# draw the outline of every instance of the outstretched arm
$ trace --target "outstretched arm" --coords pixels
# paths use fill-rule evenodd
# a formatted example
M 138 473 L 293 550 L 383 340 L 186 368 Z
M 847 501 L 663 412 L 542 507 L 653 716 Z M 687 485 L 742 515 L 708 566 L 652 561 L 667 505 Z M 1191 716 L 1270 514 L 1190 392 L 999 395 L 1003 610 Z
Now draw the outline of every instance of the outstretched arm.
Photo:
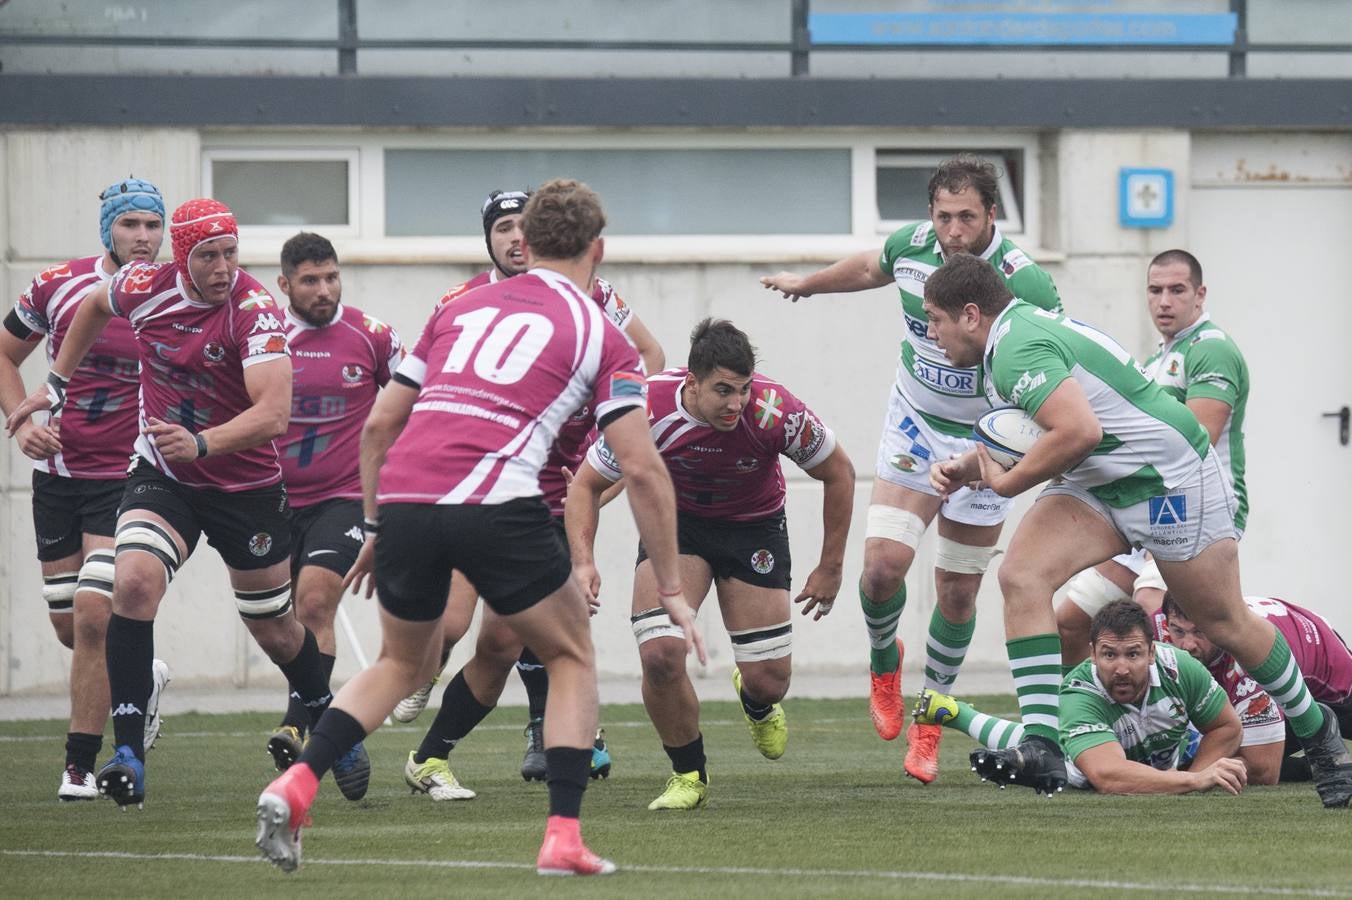
M 844 293 L 861 291 L 884 286 L 892 282 L 892 276 L 881 269 L 879 263 L 880 251 L 870 250 L 854 254 L 810 275 L 802 276 L 785 271 L 769 276 L 762 277 L 760 281 L 765 288 L 780 292 L 784 297 L 793 301 L 823 293 Z

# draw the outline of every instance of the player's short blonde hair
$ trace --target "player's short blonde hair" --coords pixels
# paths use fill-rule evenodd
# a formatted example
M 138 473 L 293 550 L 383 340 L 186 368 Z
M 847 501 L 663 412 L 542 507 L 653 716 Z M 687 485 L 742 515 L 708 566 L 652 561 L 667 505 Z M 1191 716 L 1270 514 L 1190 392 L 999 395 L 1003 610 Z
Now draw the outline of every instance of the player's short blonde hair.
M 521 220 L 522 233 L 533 257 L 548 259 L 572 259 L 584 253 L 600 234 L 606 223 L 599 196 L 587 184 L 571 179 L 553 179 L 535 190 L 526 205 Z

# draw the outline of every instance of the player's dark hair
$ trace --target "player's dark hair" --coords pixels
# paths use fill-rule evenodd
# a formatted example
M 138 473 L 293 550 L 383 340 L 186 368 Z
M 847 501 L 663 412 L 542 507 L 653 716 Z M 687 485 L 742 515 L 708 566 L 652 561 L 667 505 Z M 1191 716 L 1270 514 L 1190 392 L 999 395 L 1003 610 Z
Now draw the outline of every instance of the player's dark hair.
M 1189 270 L 1189 281 L 1194 289 L 1201 286 L 1203 282 L 1203 272 L 1199 260 L 1192 254 L 1186 250 L 1174 248 L 1164 251 L 1155 256 L 1149 264 L 1149 268 L 1176 263 L 1185 264 Z
M 1100 636 L 1106 632 L 1123 638 L 1131 636 L 1133 631 L 1140 631 L 1148 647 L 1153 641 L 1152 631 L 1146 612 L 1141 606 L 1131 599 L 1121 599 L 1112 601 L 1099 610 L 1091 620 L 1090 629 L 1090 643 L 1096 644 Z
M 1171 593 L 1167 591 L 1163 595 L 1162 611 L 1167 619 L 1171 619 L 1177 616 L 1185 619 L 1189 618 L 1187 614 L 1178 603 Z
M 537 259 L 572 259 L 582 254 L 600 234 L 606 223 L 599 196 L 584 183 L 569 179 L 553 179 L 535 190 L 526 204 L 520 223 L 523 235 L 533 257 Z
M 319 234 L 308 232 L 299 232 L 284 243 L 280 254 L 282 274 L 290 280 L 299 265 L 304 262 L 319 264 L 331 260 L 336 263 L 338 259 L 336 251 L 331 242 Z
M 981 199 L 983 208 L 988 210 L 997 204 L 999 172 L 994 164 L 976 155 L 963 153 L 950 158 L 941 163 L 928 183 L 929 204 L 933 204 L 940 189 L 956 194 L 970 187 L 976 190 Z
M 970 254 L 960 253 L 952 256 L 928 278 L 924 290 L 924 297 L 951 316 L 956 316 L 967 303 L 975 303 L 984 315 L 994 316 L 1000 313 L 1013 297 L 1004 280 L 987 261 Z
M 698 379 L 703 379 L 720 367 L 749 378 L 754 372 L 757 364 L 756 351 L 746 334 L 737 328 L 728 320 L 707 317 L 696 325 L 691 334 L 691 345 L 687 365 L 689 370 Z

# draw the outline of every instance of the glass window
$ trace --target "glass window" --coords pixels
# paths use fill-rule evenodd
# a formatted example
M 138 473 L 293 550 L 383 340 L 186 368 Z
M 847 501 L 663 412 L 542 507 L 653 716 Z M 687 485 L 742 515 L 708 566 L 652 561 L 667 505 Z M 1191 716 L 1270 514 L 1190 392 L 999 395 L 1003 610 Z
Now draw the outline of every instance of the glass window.
M 347 226 L 353 224 L 352 199 L 350 189 L 351 161 L 347 159 L 227 158 L 209 158 L 207 167 L 208 193 L 230 206 L 241 226 L 285 227 L 306 226 Z
M 824 149 L 421 150 L 388 148 L 385 152 L 385 233 L 389 236 L 466 235 L 482 234 L 477 211 L 489 190 L 530 187 L 555 177 L 579 178 L 599 192 L 605 205 L 609 233 L 629 235 L 728 234 L 842 234 L 850 232 L 850 149 Z
M 880 232 L 889 232 L 904 224 L 928 218 L 928 183 L 936 168 L 944 161 L 962 151 L 955 150 L 902 151 L 879 149 L 876 154 L 876 198 Z M 997 209 L 997 223 L 1002 231 L 1019 234 L 1024 231 L 1022 214 L 1023 150 L 981 150 L 973 152 L 996 165 L 999 175 Z

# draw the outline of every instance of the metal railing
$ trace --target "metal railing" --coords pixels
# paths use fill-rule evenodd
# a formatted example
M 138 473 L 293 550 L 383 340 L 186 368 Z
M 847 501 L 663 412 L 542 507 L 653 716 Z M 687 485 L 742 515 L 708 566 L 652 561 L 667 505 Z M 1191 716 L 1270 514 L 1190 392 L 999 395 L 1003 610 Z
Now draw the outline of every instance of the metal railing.
M 337 0 L 337 38 L 288 39 L 245 36 L 213 38 L 147 35 L 83 35 L 0 32 L 0 46 L 152 47 L 190 49 L 315 49 L 336 51 L 338 74 L 351 77 L 358 74 L 358 53 L 364 50 L 519 50 L 774 53 L 787 53 L 792 77 L 809 77 L 812 53 L 921 51 L 928 52 L 976 51 L 1010 53 L 1087 52 L 1146 50 L 1150 52 L 1225 53 L 1228 58 L 1228 75 L 1233 78 L 1246 77 L 1249 53 L 1352 53 L 1352 43 L 1287 43 L 1251 42 L 1248 38 L 1248 0 L 1230 0 L 1230 10 L 1234 20 L 1233 38 L 1229 43 L 1069 42 L 1007 42 L 947 40 L 896 35 L 879 42 L 822 42 L 812 41 L 810 0 L 789 0 L 789 41 L 694 41 L 441 38 L 383 39 L 362 38 L 358 31 L 357 0 Z

